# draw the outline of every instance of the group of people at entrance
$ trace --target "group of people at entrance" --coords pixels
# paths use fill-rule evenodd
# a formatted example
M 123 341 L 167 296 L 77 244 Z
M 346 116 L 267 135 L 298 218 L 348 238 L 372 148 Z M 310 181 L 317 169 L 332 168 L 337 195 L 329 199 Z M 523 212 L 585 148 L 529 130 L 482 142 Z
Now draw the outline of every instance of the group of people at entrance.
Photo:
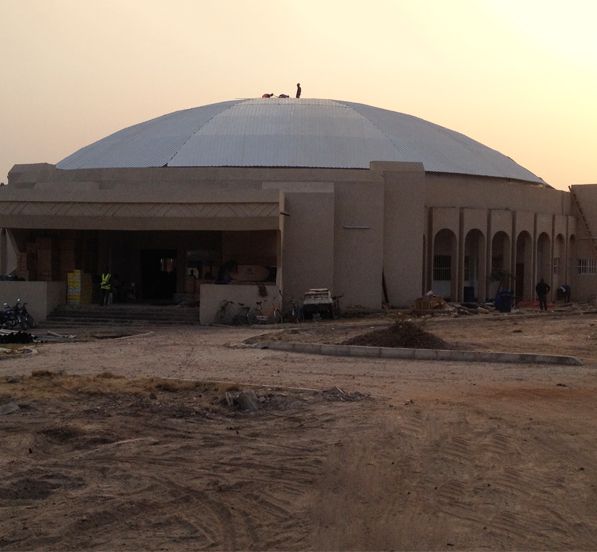
M 134 283 L 131 283 L 123 288 L 123 287 L 117 274 L 113 277 L 108 269 L 101 274 L 100 281 L 101 303 L 104 306 L 111 305 L 114 301 L 116 297 L 116 302 L 125 301 L 129 302 L 136 300 L 136 288 Z
M 539 302 L 540 310 L 545 311 L 547 310 L 547 297 L 551 289 L 550 285 L 545 282 L 542 277 L 535 287 L 535 289 Z M 570 302 L 571 290 L 570 286 L 567 284 L 562 284 L 558 289 L 558 298 L 562 299 L 566 303 Z

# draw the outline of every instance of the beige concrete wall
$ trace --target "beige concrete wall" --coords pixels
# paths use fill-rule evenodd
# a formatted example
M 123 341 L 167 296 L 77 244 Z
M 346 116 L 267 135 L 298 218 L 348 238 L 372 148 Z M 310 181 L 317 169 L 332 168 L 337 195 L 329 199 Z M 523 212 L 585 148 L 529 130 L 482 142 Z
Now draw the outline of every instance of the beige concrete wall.
M 515 237 L 517 237 L 523 230 L 529 233 L 532 239 L 534 238 L 535 234 L 535 213 L 530 211 L 523 210 L 519 210 L 514 213 L 515 229 Z
M 538 237 L 541 233 L 545 233 L 551 238 L 553 231 L 553 215 L 549 214 L 539 213 L 536 216 L 536 236 Z
M 368 309 L 380 309 L 382 302 L 382 279 L 384 247 L 384 182 L 369 182 L 365 183 L 353 182 L 339 184 L 335 186 L 334 249 L 334 277 L 333 294 L 342 295 L 341 307 L 345 309 L 360 307 Z
M 572 188 L 579 202 L 589 229 L 587 230 L 575 203 L 573 201 L 573 214 L 579 218 L 569 220 L 568 236 L 574 236 L 574 250 L 570 252 L 572 257 L 569 267 L 569 274 L 573 299 L 580 300 L 592 300 L 597 297 L 597 274 L 578 274 L 577 267 L 578 259 L 597 259 L 597 252 L 591 237 L 597 237 L 597 184 L 588 184 L 586 185 L 574 185 Z
M 568 214 L 570 210 L 569 193 L 559 190 L 525 183 L 494 178 L 459 175 L 454 175 L 427 173 L 427 204 L 431 206 L 444 207 L 456 206 L 485 209 L 528 210 L 549 213 Z
M 478 230 L 482 232 L 485 237 L 487 235 L 488 213 L 488 209 L 470 208 L 462 208 L 462 235 L 465 237 L 472 230 Z
M 560 234 L 566 239 L 567 233 L 567 217 L 563 215 L 554 215 L 554 237 Z
M 439 207 L 433 206 L 431 213 L 432 231 L 432 237 L 443 229 L 449 229 L 457 236 L 460 234 L 460 209 L 457 207 Z
M 45 320 L 50 312 L 59 305 L 65 303 L 66 299 L 66 282 L 16 281 L 0 281 L 0 305 L 5 302 L 11 305 L 15 304 L 18 298 L 27 303 L 27 310 L 34 318 L 36 322 L 41 322 Z
M 488 233 L 489 237 L 493 237 L 499 231 L 505 232 L 510 237 L 512 233 L 512 223 L 513 225 L 512 211 L 504 209 L 491 209 L 489 212 L 489 229 Z
M 292 299 L 300 302 L 306 290 L 319 287 L 334 289 L 334 193 L 286 193 L 284 211 L 288 214 L 284 218 L 284 227 L 282 237 L 282 266 L 284 297 L 286 302 Z
M 422 166 L 407 167 L 403 170 L 388 170 L 384 172 L 385 183 L 384 194 L 384 222 L 383 267 L 389 303 L 394 306 L 403 307 L 412 305 L 413 299 L 422 294 L 422 281 L 425 262 L 424 257 L 425 252 L 423 238 L 425 234 L 426 217 L 425 202 L 425 176 Z
M 225 312 L 226 318 L 225 323 L 230 323 L 234 315 L 241 311 L 240 306 L 241 303 L 254 309 L 259 301 L 262 303 L 262 308 L 264 315 L 269 315 L 273 313 L 274 306 L 279 307 L 281 302 L 280 296 L 277 286 L 266 284 L 267 296 L 261 296 L 259 292 L 259 286 L 255 285 L 228 285 L 202 284 L 200 288 L 200 324 L 206 325 L 215 323 L 217 314 L 221 306 L 223 301 L 231 301 L 234 303 L 227 307 Z
M 63 171 L 46 164 L 15 166 L 9 176 L 9 185 L 0 189 L 0 219 L 7 228 L 55 228 L 145 230 L 280 230 L 279 257 L 283 259 L 277 276 L 291 297 L 300 298 L 307 287 L 328 286 L 337 294 L 344 293 L 343 306 L 360 305 L 376 309 L 381 303 L 381 273 L 384 266 L 392 303 L 409 304 L 430 280 L 434 233 L 443 228 L 452 230 L 458 238 L 457 266 L 452 274 L 461 288 L 464 239 L 469 229 L 477 226 L 486 235 L 487 264 L 491 257 L 491 238 L 499 229 L 511 236 L 511 255 L 515 259 L 516 237 L 521 230 L 527 230 L 533 238 L 533 258 L 538 234 L 551 224 L 550 239 L 562 229 L 564 219 L 572 214 L 569 193 L 544 187 L 492 178 L 424 173 L 420 163 L 371 163 L 371 170 L 212 168 L 98 169 Z M 590 220 L 597 220 L 597 202 L 591 193 L 597 185 L 578 190 L 588 202 Z M 574 232 L 574 217 L 567 219 L 566 254 L 570 258 L 568 239 Z M 576 242 L 579 253 L 586 254 L 587 240 L 578 234 Z M 427 239 L 427 253 L 422 252 L 424 235 Z M 288 211 L 289 217 L 279 215 L 281 210 Z M 537 273 L 533 260 L 532 277 Z

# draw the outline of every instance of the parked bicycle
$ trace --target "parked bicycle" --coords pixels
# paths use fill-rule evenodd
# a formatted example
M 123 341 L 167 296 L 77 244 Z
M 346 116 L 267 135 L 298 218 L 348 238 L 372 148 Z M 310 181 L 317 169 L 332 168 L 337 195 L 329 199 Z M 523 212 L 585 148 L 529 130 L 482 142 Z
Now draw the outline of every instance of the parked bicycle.
M 243 303 L 238 303 L 239 308 L 237 313 L 233 316 L 232 323 L 235 325 L 242 325 L 246 324 L 251 325 L 256 322 L 256 316 L 254 310 L 250 306 Z
M 230 313 L 231 305 L 236 304 L 232 301 L 224 299 L 221 302 L 217 312 L 215 316 L 215 324 L 225 324 L 229 323 L 232 319 L 232 314 Z
M 239 303 L 229 300 L 223 299 L 215 316 L 215 321 L 217 324 L 250 325 L 254 324 L 257 320 L 257 315 L 255 310 L 250 306 L 243 303 Z
M 257 301 L 256 306 L 254 310 L 255 322 L 259 324 L 266 324 L 270 322 L 270 317 L 263 312 L 263 301 Z
M 293 298 L 288 301 L 289 306 L 284 317 L 285 322 L 298 323 L 304 321 L 303 312 L 302 308 L 300 306 Z
M 16 329 L 17 325 L 17 319 L 15 309 L 5 302 L 3 305 L 2 311 L 0 313 L 0 327 L 7 329 Z

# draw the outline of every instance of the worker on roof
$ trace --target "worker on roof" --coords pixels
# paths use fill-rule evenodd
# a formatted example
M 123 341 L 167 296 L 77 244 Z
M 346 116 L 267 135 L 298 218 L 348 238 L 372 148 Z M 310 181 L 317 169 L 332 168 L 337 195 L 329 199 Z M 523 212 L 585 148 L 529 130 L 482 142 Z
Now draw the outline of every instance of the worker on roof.
M 301 97 L 301 93 L 302 91 L 300 83 L 297 83 L 296 99 Z

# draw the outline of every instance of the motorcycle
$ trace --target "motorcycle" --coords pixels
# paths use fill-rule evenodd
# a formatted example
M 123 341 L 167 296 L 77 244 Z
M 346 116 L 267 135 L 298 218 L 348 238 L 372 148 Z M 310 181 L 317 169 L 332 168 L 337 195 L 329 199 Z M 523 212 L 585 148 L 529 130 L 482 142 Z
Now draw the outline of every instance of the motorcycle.
M 35 327 L 35 322 L 33 318 L 27 310 L 25 301 L 23 303 L 19 297 L 14 307 L 15 315 L 16 313 L 17 325 L 18 327 L 23 330 Z
M 15 310 L 8 303 L 4 302 L 2 310 L 0 312 L 0 327 L 7 329 L 15 329 L 17 326 L 17 320 Z
M 0 327 L 8 329 L 16 329 L 25 330 L 35 326 L 35 322 L 32 316 L 28 313 L 25 302 L 22 302 L 19 297 L 14 307 L 5 302 L 1 311 L 0 312 Z

